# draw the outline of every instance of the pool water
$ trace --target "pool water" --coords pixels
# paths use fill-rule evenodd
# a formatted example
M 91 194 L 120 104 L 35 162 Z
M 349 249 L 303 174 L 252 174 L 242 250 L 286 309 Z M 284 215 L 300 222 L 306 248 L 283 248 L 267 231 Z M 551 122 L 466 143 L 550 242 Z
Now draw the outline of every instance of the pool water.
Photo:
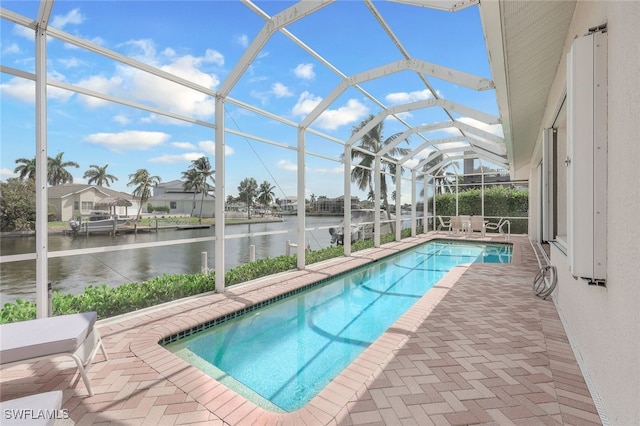
M 331 279 L 326 283 L 167 345 L 166 348 L 262 407 L 277 412 L 292 412 L 304 406 L 446 274 L 450 269 L 459 264 L 479 262 L 489 263 L 510 262 L 511 246 L 503 245 L 448 242 L 430 242 Z

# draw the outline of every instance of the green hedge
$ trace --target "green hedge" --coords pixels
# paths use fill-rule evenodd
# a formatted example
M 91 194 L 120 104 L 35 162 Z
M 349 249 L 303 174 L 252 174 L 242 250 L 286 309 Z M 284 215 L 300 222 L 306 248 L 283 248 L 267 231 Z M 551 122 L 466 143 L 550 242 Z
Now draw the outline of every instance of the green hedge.
M 523 219 L 510 219 L 511 225 L 511 233 L 518 234 L 526 234 L 528 231 L 528 190 L 523 190 L 507 188 L 503 186 L 496 186 L 485 189 L 484 197 L 485 201 L 484 212 L 484 216 L 491 217 L 523 217 Z M 480 189 L 471 189 L 460 192 L 458 198 L 458 214 L 463 215 L 480 215 L 482 212 L 481 197 L 482 195 Z M 456 215 L 456 198 L 454 193 L 446 193 L 436 196 L 436 212 L 438 216 L 452 216 Z
M 86 287 L 83 293 L 77 295 L 65 294 L 55 291 L 52 300 L 53 316 L 90 311 L 97 311 L 99 319 L 103 319 L 178 299 L 211 291 L 215 289 L 215 273 L 207 274 L 166 274 L 141 283 L 130 283 L 111 288 L 107 285 Z M 226 272 L 225 281 L 227 286 L 245 282 L 266 276 L 295 269 L 297 264 L 296 256 L 283 256 L 273 258 L 257 259 L 256 261 L 241 265 Z M 36 318 L 36 307 L 35 303 L 19 299 L 14 303 L 6 303 L 0 311 L 0 323 L 22 321 Z M 310 252 L 305 257 L 306 265 L 342 256 L 344 252 L 343 246 L 333 246 Z M 373 247 L 373 240 L 357 241 L 352 246 L 353 252 Z M 381 237 L 381 244 L 393 241 L 395 236 L 391 234 Z M 402 230 L 402 238 L 410 236 L 410 229 Z

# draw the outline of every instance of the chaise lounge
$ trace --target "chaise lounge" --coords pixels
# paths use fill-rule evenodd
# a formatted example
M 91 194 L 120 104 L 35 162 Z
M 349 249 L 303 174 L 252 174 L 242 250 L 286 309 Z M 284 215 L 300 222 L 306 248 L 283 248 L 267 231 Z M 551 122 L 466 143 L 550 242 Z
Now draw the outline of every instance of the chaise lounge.
M 96 311 L 75 314 L 4 324 L 0 325 L 0 363 L 3 367 L 16 364 L 61 356 L 70 356 L 75 362 L 90 396 L 93 395 L 90 380 L 86 374 L 99 348 L 101 349 L 105 359 L 109 359 L 99 333 L 94 327 L 97 317 Z

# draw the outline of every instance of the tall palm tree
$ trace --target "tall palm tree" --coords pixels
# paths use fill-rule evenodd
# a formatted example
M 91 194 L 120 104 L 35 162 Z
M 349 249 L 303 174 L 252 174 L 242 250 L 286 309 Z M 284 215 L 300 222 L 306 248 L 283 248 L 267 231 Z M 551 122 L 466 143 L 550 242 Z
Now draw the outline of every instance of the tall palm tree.
M 126 186 L 136 186 L 132 194 L 136 199 L 136 197 L 140 199 L 140 203 L 136 217 L 136 221 L 140 218 L 140 214 L 143 204 L 148 200 L 151 195 L 151 188 L 161 182 L 160 176 L 150 175 L 146 169 L 138 169 L 134 174 L 130 174 L 129 177 L 130 180 Z
M 73 161 L 63 161 L 64 152 L 59 152 L 55 158 L 48 157 L 48 183 L 53 186 L 73 182 L 73 176 L 65 169 L 68 167 L 80 168 L 79 164 Z
M 37 170 L 36 165 L 36 159 L 35 157 L 31 159 L 25 158 L 19 158 L 15 160 L 16 164 L 22 163 L 14 169 L 14 173 L 19 174 L 19 178 L 22 179 L 27 178 L 35 181 L 36 171 Z
M 238 187 L 239 195 L 240 200 L 247 202 L 248 219 L 251 219 L 251 206 L 256 196 L 258 186 L 256 180 L 253 178 L 246 178 L 241 181 Z
M 108 188 L 112 182 L 119 180 L 115 175 L 109 174 L 106 170 L 110 164 L 106 164 L 105 166 L 101 167 L 97 165 L 90 165 L 90 169 L 86 171 L 83 176 L 84 179 L 88 179 L 87 182 L 89 185 L 96 184 L 97 186 L 101 186 L 106 185 Z
M 193 167 L 189 167 L 186 171 L 182 172 L 183 186 L 184 191 L 193 191 L 193 198 L 191 214 L 192 218 L 194 214 L 196 193 L 200 192 L 200 180 L 197 172 Z
M 435 195 L 441 194 L 445 192 L 448 187 L 451 192 L 451 187 L 452 183 L 448 173 L 445 171 L 446 165 L 436 169 L 432 174 L 432 178 L 435 185 Z M 442 161 L 442 155 L 439 155 L 427 163 L 423 167 L 423 171 L 425 172 L 431 169 L 437 165 Z M 422 189 L 420 195 L 424 195 L 424 189 Z
M 362 137 L 359 142 L 359 147 L 372 153 L 370 154 L 357 150 L 351 150 L 352 161 L 359 160 L 359 165 L 364 167 L 354 167 L 351 173 L 351 181 L 357 184 L 359 189 L 363 191 L 369 190 L 370 192 L 374 190 L 374 177 L 372 173 L 375 157 L 374 155 L 393 142 L 398 138 L 401 133 L 396 133 L 383 140 L 383 121 L 381 121 Z M 395 181 L 396 166 L 392 163 L 381 160 L 381 185 L 380 192 L 384 210 L 388 211 L 389 206 L 387 189 L 386 176 L 387 170 L 392 176 L 392 181 Z M 409 152 L 409 148 L 402 148 L 395 146 L 387 153 L 382 158 L 392 158 L 405 155 Z M 370 121 L 374 119 L 374 115 L 370 115 L 358 125 L 353 127 L 351 134 L 352 136 L 366 126 Z
M 276 194 L 272 191 L 275 189 L 275 185 L 270 185 L 272 184 L 265 180 L 260 185 L 258 191 L 258 199 L 264 206 L 266 210 L 273 200 Z
M 202 194 L 199 219 L 200 224 L 202 221 L 202 211 L 205 195 L 213 190 L 213 186 L 208 185 L 208 181 L 215 183 L 214 178 L 215 170 L 211 169 L 210 161 L 207 156 L 203 156 L 193 161 L 189 169 L 193 171 L 186 171 L 187 178 L 191 180 L 191 185 L 194 190 L 199 190 Z

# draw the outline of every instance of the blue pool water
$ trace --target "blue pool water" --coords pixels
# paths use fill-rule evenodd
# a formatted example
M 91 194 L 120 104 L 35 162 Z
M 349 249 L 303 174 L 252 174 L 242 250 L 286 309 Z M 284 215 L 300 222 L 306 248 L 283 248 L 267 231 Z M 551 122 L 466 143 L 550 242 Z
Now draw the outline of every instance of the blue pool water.
M 306 404 L 403 314 L 453 267 L 463 263 L 483 262 L 487 263 L 510 262 L 511 247 L 507 245 L 473 244 L 435 241 L 425 244 L 332 279 L 323 284 L 170 344 L 166 348 L 262 407 L 275 411 L 295 411 Z

